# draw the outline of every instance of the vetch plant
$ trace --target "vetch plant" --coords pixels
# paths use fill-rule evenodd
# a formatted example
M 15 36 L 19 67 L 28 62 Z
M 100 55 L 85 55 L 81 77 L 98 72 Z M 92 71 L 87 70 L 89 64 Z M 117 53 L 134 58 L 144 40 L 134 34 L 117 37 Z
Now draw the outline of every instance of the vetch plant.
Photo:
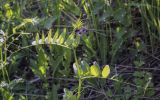
M 2 89 L 0 89 L 0 98 L 7 100 L 11 99 L 30 100 L 41 99 L 56 100 L 60 99 L 69 100 L 75 100 L 79 99 L 94 100 L 115 99 L 119 100 L 142 99 L 158 99 L 159 73 L 158 74 L 159 56 L 159 40 L 160 34 L 159 21 L 160 9 L 159 11 L 160 4 L 159 0 L 80 0 L 20 0 L 20 2 L 16 0 L 4 0 L 0 4 L 0 29 L 2 29 L 0 32 L 0 72 Z M 4 85 L 3 82 L 7 84 L 12 84 L 13 80 L 18 79 L 22 77 L 25 81 L 19 84 L 14 84 L 14 88 L 9 88 Z M 115 65 L 115 70 L 111 70 L 113 75 L 110 79 L 110 65 Z M 95 62 L 92 64 L 95 59 L 99 64 Z M 25 98 L 21 98 L 22 94 Z
M 77 98 L 78 100 L 80 99 L 81 91 L 82 84 L 85 79 L 90 78 L 108 78 L 108 77 L 110 73 L 110 69 L 109 65 L 105 65 L 102 70 L 100 70 L 100 66 L 95 62 L 94 61 L 93 65 L 89 66 L 85 61 L 81 61 L 81 63 L 77 65 L 76 64 L 76 63 L 73 64 L 73 68 L 76 76 L 76 79 L 77 77 L 79 82 L 78 89 L 78 93 Z

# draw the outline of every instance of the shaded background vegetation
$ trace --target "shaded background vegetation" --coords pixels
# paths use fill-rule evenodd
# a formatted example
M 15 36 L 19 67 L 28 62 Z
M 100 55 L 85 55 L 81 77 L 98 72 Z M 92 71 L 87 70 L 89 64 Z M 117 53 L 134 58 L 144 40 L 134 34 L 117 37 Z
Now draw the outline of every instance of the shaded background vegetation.
M 77 62 L 84 61 L 90 65 L 95 61 L 99 64 L 100 67 L 107 64 L 110 65 L 111 71 L 109 78 L 103 79 L 94 78 L 85 80 L 82 85 L 82 90 L 80 100 L 94 100 L 99 99 L 106 100 L 104 99 L 115 100 L 138 100 L 142 99 L 147 100 L 153 99 L 154 100 L 160 98 L 159 82 L 160 78 L 159 74 L 160 72 L 160 47 L 160 0 L 0 0 L 0 27 L 1 31 L 0 38 L 0 65 L 0 83 L 0 94 L 1 92 L 0 98 L 7 100 L 17 99 L 28 100 L 42 100 L 46 99 L 53 100 L 61 99 L 68 100 L 75 100 L 74 96 L 77 95 L 78 82 L 75 76 L 72 65 L 75 61 L 74 56 L 74 50 L 79 61 Z M 55 43 L 53 44 L 47 43 L 39 43 L 39 46 L 32 43 L 48 37 L 52 37 Z M 71 33 L 75 33 L 75 40 L 69 37 Z M 80 42 L 76 42 L 79 38 Z

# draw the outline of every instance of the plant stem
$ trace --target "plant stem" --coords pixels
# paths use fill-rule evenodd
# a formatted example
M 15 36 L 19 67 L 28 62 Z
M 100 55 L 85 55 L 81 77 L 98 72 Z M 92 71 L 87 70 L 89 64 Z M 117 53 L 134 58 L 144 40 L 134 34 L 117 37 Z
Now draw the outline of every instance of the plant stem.
M 4 66 L 3 61 L 3 53 L 2 48 L 0 48 L 1 58 L 0 56 L 1 60 L 0 59 L 1 63 L 0 67 L 2 68 L 2 73 L 4 81 L 5 79 L 4 68 L 3 70 Z
M 78 75 L 79 81 L 78 79 L 79 82 L 78 87 L 78 91 L 77 100 L 79 100 L 81 93 L 82 79 L 80 74 L 80 70 L 77 57 L 76 55 L 76 51 L 77 50 L 73 49 L 74 55 L 76 66 L 78 70 Z
M 78 86 L 79 84 L 78 89 L 78 93 L 77 100 L 79 100 L 81 93 L 82 80 L 83 79 L 79 78 L 79 82 Z
M 6 70 L 7 58 L 7 45 L 5 40 L 4 47 L 4 60 L 5 64 L 4 62 L 5 66 L 4 67 L 7 78 L 8 82 L 10 83 L 9 75 L 7 69 Z
M 75 61 L 76 67 L 78 71 L 78 77 L 80 77 L 80 70 L 77 57 L 76 55 L 76 51 L 77 50 L 73 49 Z

